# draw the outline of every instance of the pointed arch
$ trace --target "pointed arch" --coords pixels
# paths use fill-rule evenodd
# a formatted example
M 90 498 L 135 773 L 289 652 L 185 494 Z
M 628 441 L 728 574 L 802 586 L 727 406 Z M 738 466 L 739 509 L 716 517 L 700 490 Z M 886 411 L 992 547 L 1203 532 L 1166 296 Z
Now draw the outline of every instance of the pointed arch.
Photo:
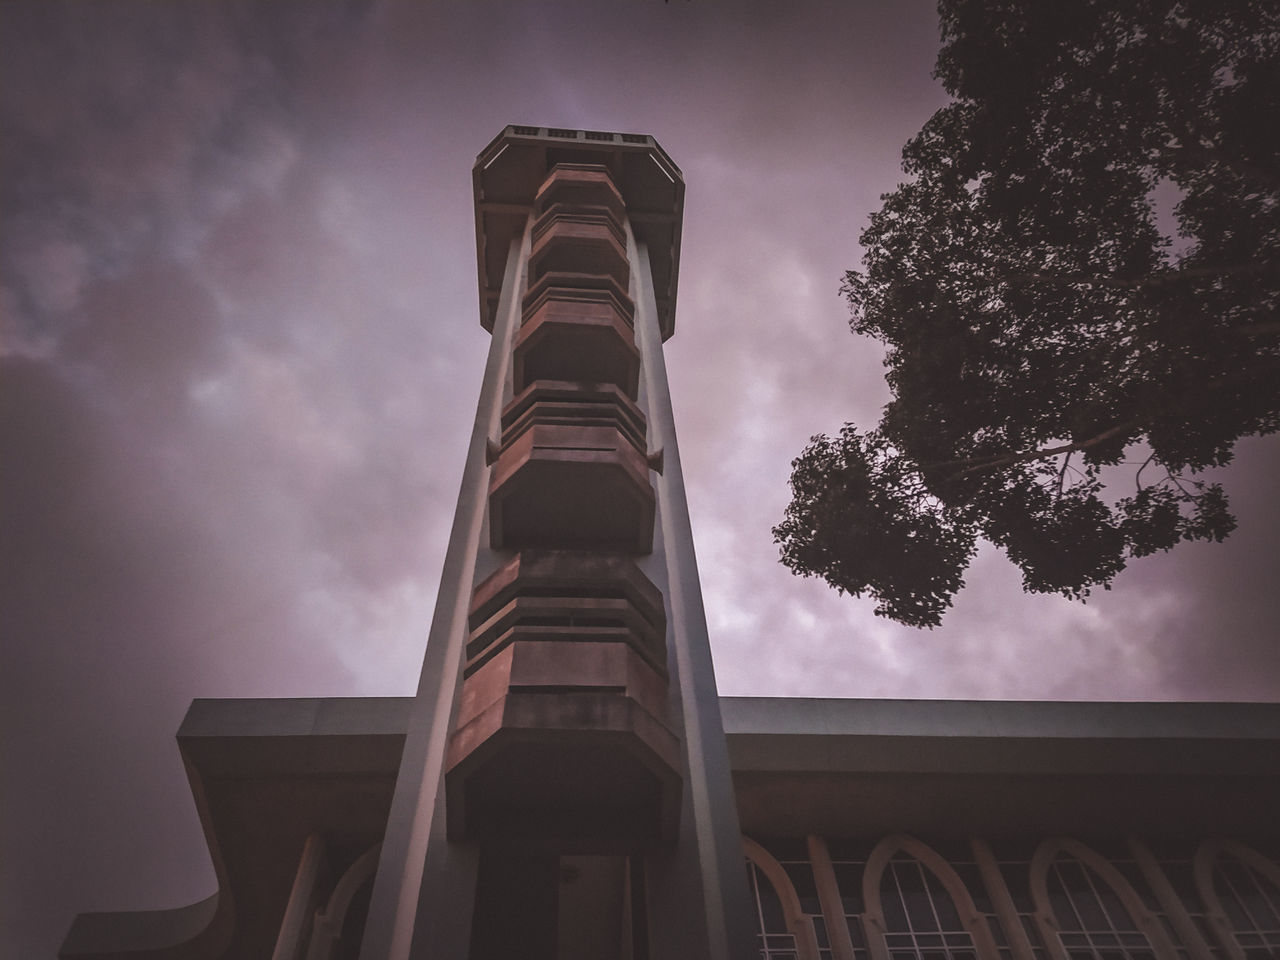
M 335 944 L 341 939 L 352 900 L 363 885 L 372 880 L 377 867 L 382 845 L 380 841 L 355 860 L 337 882 L 325 908 L 315 914 L 313 929 L 307 960 L 329 960 Z
M 1255 871 L 1280 890 L 1280 866 L 1252 848 L 1240 842 L 1223 838 L 1214 838 L 1203 841 L 1198 847 L 1194 859 L 1194 878 L 1210 924 L 1224 949 L 1232 960 L 1244 960 L 1246 955 L 1235 935 L 1235 928 L 1227 915 L 1213 878 L 1216 861 L 1223 856 L 1230 856 Z
M 869 854 L 863 877 L 863 896 L 868 947 L 872 960 L 889 960 L 889 952 L 885 937 L 888 932 L 880 890 L 884 871 L 897 853 L 905 853 L 927 868 L 940 882 L 952 901 L 979 957 L 994 960 L 998 957 L 997 948 L 985 918 L 977 909 L 972 897 L 963 881 L 947 861 L 931 847 L 914 837 L 904 834 L 894 834 L 883 838 Z
M 1160 922 L 1147 908 L 1141 897 L 1119 871 L 1103 856 L 1080 841 L 1061 837 L 1045 839 L 1037 847 L 1030 864 L 1030 884 L 1035 913 L 1035 920 L 1045 944 L 1054 960 L 1070 960 L 1060 936 L 1061 925 L 1053 910 L 1048 891 L 1048 870 L 1052 863 L 1064 854 L 1078 861 L 1101 878 L 1118 898 L 1140 932 L 1146 936 L 1150 948 L 1158 960 L 1177 960 L 1176 948 Z
M 779 898 L 788 932 L 794 937 L 798 960 L 819 960 L 819 956 L 816 933 L 812 919 L 803 911 L 798 895 L 790 878 L 780 863 L 761 845 L 744 835 L 742 841 L 745 856 L 766 878 Z

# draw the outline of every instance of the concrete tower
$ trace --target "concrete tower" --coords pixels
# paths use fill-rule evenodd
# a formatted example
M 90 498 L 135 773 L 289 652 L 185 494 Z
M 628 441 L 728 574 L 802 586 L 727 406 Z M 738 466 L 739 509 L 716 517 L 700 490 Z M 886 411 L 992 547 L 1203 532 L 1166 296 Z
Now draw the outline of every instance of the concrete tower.
M 359 954 L 366 960 L 446 958 L 742 957 L 754 950 L 739 831 L 663 359 L 663 343 L 674 331 L 684 184 L 679 170 L 650 136 L 510 125 L 481 153 L 473 171 L 481 320 L 492 341 L 439 595 Z

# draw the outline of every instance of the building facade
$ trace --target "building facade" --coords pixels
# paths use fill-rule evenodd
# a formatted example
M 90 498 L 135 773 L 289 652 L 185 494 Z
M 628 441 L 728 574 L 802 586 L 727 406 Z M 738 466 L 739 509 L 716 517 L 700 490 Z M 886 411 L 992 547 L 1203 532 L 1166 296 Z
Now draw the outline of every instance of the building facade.
M 274 960 L 469 958 L 727 958 L 997 960 L 1280 956 L 1280 709 L 1268 705 L 1010 704 L 722 699 L 717 695 L 662 350 L 674 331 L 684 187 L 679 167 L 647 136 L 511 125 L 480 154 L 473 172 L 481 322 L 493 336 L 417 695 L 411 698 L 195 702 L 178 736 L 220 884 L 210 900 L 173 912 L 79 916 L 60 952 L 63 958 L 270 958 Z

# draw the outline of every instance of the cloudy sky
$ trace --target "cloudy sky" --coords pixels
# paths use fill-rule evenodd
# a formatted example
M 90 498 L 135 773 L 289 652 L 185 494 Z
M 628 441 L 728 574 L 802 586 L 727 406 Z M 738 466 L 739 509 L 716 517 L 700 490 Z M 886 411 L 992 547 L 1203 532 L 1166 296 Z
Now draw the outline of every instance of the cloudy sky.
M 770 531 L 786 503 L 789 463 L 812 434 L 875 421 L 887 397 L 877 344 L 851 337 L 837 286 L 860 256 L 856 239 L 879 195 L 896 186 L 900 146 L 945 99 L 930 74 L 938 39 L 929 0 L 801 4 L 638 0 L 571 3 L 102 3 L 0 3 L 0 230 L 0 592 L 4 747 L 1 954 L 49 957 L 76 910 L 171 907 L 207 896 L 214 882 L 172 735 L 192 697 L 409 695 L 418 672 L 487 345 L 478 320 L 469 171 L 476 154 L 509 122 L 653 133 L 682 168 L 688 185 L 677 331 L 667 355 L 720 691 L 734 696 L 1280 700 L 1280 644 L 1275 643 L 1278 443 L 1246 442 L 1226 478 L 1241 528 L 1225 546 L 1195 544 L 1137 565 L 1088 605 L 1021 594 L 1018 573 L 992 548 L 982 550 L 956 606 L 938 631 L 904 629 L 778 565 Z

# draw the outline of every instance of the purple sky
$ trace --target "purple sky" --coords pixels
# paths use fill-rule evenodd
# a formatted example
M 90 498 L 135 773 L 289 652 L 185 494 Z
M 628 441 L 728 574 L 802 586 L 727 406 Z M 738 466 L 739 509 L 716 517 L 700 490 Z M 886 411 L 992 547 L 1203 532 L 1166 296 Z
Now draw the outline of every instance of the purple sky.
M 653 133 L 684 171 L 688 187 L 677 326 L 667 358 L 720 688 L 730 695 L 1094 699 L 1280 700 L 1280 644 L 1275 643 L 1278 444 L 1246 442 L 1226 479 L 1241 528 L 1225 546 L 1194 544 L 1138 564 L 1088 605 L 1021 594 L 1017 571 L 987 547 L 942 629 L 918 632 L 872 617 L 871 606 L 785 571 L 769 534 L 788 497 L 789 463 L 811 434 L 875 421 L 886 398 L 877 344 L 852 338 L 837 285 L 860 256 L 856 239 L 879 195 L 897 184 L 900 146 L 945 99 L 931 75 L 937 18 L 926 0 L 811 4 L 693 2 L 348 4 L 0 3 L 0 198 L 0 437 L 4 719 L 1 954 L 50 956 L 76 910 L 175 907 L 212 893 L 213 879 L 173 736 L 192 697 L 409 695 L 416 680 L 488 341 L 478 321 L 469 171 L 475 155 L 508 122 Z

